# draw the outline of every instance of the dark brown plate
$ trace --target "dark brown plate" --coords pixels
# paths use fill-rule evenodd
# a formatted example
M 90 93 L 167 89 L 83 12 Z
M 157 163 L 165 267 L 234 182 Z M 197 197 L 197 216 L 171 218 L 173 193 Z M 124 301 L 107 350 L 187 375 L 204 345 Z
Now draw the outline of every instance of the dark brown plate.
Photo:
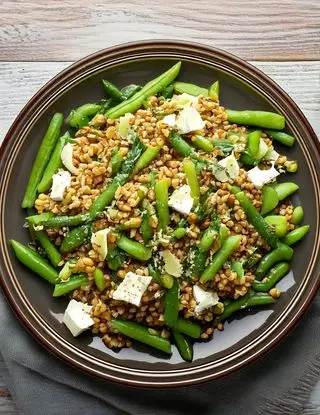
M 309 305 L 317 290 L 319 279 L 319 262 L 317 255 L 319 248 L 319 194 L 320 168 L 319 145 L 314 132 L 298 107 L 273 81 L 253 66 L 225 52 L 197 44 L 177 42 L 148 41 L 125 45 L 101 51 L 78 62 L 63 71 L 43 87 L 28 103 L 17 118 L 7 135 L 1 148 L 0 172 L 1 252 L 0 258 L 2 283 L 8 300 L 25 326 L 44 346 L 69 363 L 91 374 L 126 384 L 150 387 L 167 387 L 195 384 L 228 374 L 256 359 L 274 346 L 290 331 Z M 68 299 L 52 299 L 52 288 L 23 267 L 15 258 L 8 243 L 12 237 L 26 244 L 29 239 L 27 230 L 23 228 L 25 214 L 20 205 L 34 157 L 50 117 L 55 111 L 62 111 L 66 116 L 71 109 L 85 102 L 96 101 L 104 96 L 100 81 L 104 77 L 121 86 L 131 83 L 144 84 L 178 60 L 184 61 L 180 79 L 206 86 L 219 78 L 221 87 L 221 102 L 224 106 L 237 109 L 257 109 L 278 111 L 286 117 L 288 130 L 296 136 L 297 142 L 293 149 L 278 148 L 299 162 L 299 171 L 293 178 L 301 187 L 293 202 L 304 204 L 306 222 L 311 224 L 311 232 L 296 248 L 292 266 L 293 271 L 279 284 L 284 292 L 277 305 L 239 314 L 226 325 L 224 332 L 215 332 L 213 340 L 207 343 L 196 343 L 194 360 L 191 364 L 182 362 L 176 350 L 168 357 L 139 345 L 116 353 L 105 347 L 100 339 L 88 333 L 74 339 L 61 322 Z

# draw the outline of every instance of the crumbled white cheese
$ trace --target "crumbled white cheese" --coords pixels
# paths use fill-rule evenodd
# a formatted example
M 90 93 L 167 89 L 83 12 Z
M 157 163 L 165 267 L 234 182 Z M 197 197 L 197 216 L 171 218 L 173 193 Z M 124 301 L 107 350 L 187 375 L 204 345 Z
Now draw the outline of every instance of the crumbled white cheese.
M 216 305 L 219 301 L 219 298 L 216 292 L 210 291 L 206 291 L 194 284 L 193 289 L 193 295 L 195 300 L 197 304 L 195 308 L 195 314 L 199 314 L 204 311 L 204 310 Z
M 70 172 L 74 174 L 76 174 L 78 170 L 73 164 L 73 146 L 71 143 L 67 143 L 63 148 L 61 154 L 61 160 L 63 164 L 67 169 Z
M 147 276 L 141 276 L 136 274 L 132 272 L 128 272 L 123 280 L 114 292 L 112 298 L 116 300 L 120 300 L 137 306 L 138 308 L 140 305 L 142 296 L 145 291 L 149 285 L 153 277 Z
M 264 157 L 265 160 L 269 161 L 274 164 L 278 159 L 280 156 L 280 154 L 276 151 L 274 149 L 272 145 L 268 150 Z
M 192 208 L 194 202 L 192 197 L 191 196 L 191 190 L 189 185 L 184 185 L 179 188 L 175 190 L 174 191 L 170 197 L 168 201 L 168 205 L 179 213 L 188 215 L 190 212 Z
M 182 111 L 180 111 L 178 115 L 176 120 L 176 124 L 178 129 L 181 134 L 185 134 L 194 131 L 200 130 L 204 128 L 205 127 L 205 123 L 202 119 L 200 113 L 192 106 L 185 106 Z
M 108 251 L 108 242 L 107 237 L 108 239 L 108 233 L 110 232 L 110 228 L 106 228 L 98 231 L 92 234 L 91 239 L 91 243 L 96 245 L 99 247 L 99 251 L 104 259 L 106 258 Z
M 260 189 L 266 184 L 272 181 L 278 176 L 281 174 L 275 169 L 273 165 L 270 169 L 266 170 L 262 170 L 257 166 L 252 169 L 251 168 L 248 172 L 248 177 L 251 182 L 256 186 L 256 188 Z
M 129 137 L 128 136 L 130 129 L 130 119 L 135 117 L 134 116 L 134 115 L 130 113 L 128 113 L 119 118 L 118 131 L 121 137 L 121 138 L 125 139 Z
M 198 97 L 196 97 L 186 93 L 182 93 L 177 95 L 176 94 L 172 96 L 171 101 L 172 102 L 178 107 L 182 109 L 183 108 L 187 106 L 193 105 L 193 106 L 197 107 L 198 101 Z
M 71 182 L 71 175 L 68 171 L 60 170 L 58 173 L 54 174 L 52 178 L 53 182 L 52 183 L 52 187 L 50 195 L 50 198 L 55 201 L 62 201 L 64 192 L 66 188 L 70 186 Z
M 182 274 L 182 266 L 178 258 L 168 250 L 164 250 L 162 254 L 164 261 L 164 266 L 165 272 L 177 278 L 179 278 Z
M 219 168 L 218 168 L 214 174 L 217 179 L 222 182 L 226 182 L 230 179 L 235 179 L 238 177 L 240 168 L 236 158 L 235 157 L 233 153 L 232 154 L 228 156 L 221 160 L 217 163 Z
M 69 303 L 63 317 L 63 322 L 68 328 L 74 337 L 78 336 L 80 334 L 91 327 L 94 323 L 94 321 L 91 317 L 91 311 L 92 307 L 87 304 L 82 303 L 72 299 Z
M 167 115 L 160 121 L 163 123 L 167 124 L 169 126 L 174 127 L 176 124 L 176 115 L 174 114 L 169 114 L 171 115 Z

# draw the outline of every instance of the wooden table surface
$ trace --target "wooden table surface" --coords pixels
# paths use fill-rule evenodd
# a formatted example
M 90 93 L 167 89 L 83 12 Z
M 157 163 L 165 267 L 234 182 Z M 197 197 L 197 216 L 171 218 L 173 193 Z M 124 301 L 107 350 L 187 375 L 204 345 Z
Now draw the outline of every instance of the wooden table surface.
M 227 0 L 221 1 L 199 0 L 195 3 L 184 0 L 143 1 L 139 0 L 111 2 L 92 0 L 87 2 L 74 0 L 43 0 L 39 1 L 15 0 L 0 0 L 0 142 L 13 120 L 31 96 L 49 79 L 72 62 L 100 49 L 125 42 L 147 39 L 178 39 L 198 42 L 224 49 L 252 62 L 282 86 L 300 106 L 320 136 L 320 0 L 270 0 L 266 1 L 248 0 Z M 7 372 L 0 356 L 0 414 L 11 415 L 18 413 L 7 388 Z

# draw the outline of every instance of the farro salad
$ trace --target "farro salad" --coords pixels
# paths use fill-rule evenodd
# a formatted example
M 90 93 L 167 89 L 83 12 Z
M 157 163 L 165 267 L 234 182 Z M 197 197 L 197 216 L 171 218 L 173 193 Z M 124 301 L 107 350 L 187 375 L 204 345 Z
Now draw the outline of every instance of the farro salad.
M 298 164 L 275 150 L 274 142 L 292 147 L 295 138 L 284 132 L 285 120 L 282 115 L 270 112 L 226 110 L 219 102 L 219 84 L 217 80 L 209 89 L 189 83 L 176 81 L 181 66 L 180 62 L 144 86 L 130 85 L 120 89 L 103 79 L 106 99 L 97 103 L 85 104 L 71 112 L 67 119 L 68 131 L 62 135 L 63 115 L 59 113 L 53 115 L 35 159 L 21 207 L 37 210 L 25 220 L 32 240 L 27 247 L 11 239 L 11 244 L 18 259 L 26 266 L 53 285 L 53 297 L 69 296 L 70 300 L 62 320 L 74 337 L 89 329 L 111 349 L 130 347 L 133 339 L 170 354 L 174 342 L 183 359 L 190 362 L 193 358 L 193 342 L 210 340 L 215 330 L 223 330 L 224 321 L 239 310 L 275 303 L 281 294 L 275 284 L 289 272 L 293 250 L 291 246 L 302 238 L 309 230 L 309 225 L 300 226 L 304 215 L 302 206 L 294 206 L 289 198 L 299 187 L 292 180 L 276 183 L 279 175 L 296 173 Z

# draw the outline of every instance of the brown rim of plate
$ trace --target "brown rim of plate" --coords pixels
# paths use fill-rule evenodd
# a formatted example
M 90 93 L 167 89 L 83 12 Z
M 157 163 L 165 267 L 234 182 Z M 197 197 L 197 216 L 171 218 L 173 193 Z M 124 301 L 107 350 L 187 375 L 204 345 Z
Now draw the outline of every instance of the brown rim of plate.
M 7 175 L 1 174 L 0 179 L 0 209 L 1 217 L 0 230 L 2 250 L 0 259 L 1 271 L 1 282 L 8 300 L 24 325 L 37 340 L 49 350 L 73 366 L 83 370 L 89 374 L 131 386 L 159 388 L 188 386 L 218 378 L 231 373 L 255 360 L 271 349 L 288 334 L 311 303 L 319 287 L 319 278 L 313 275 L 320 243 L 320 236 L 318 231 L 316 238 L 310 263 L 302 282 L 285 308 L 267 330 L 241 349 L 220 359 L 193 367 L 176 370 L 139 370 L 111 363 L 86 353 L 78 349 L 51 328 L 32 306 L 26 297 L 15 275 L 9 258 L 4 229 L 3 215 Z M 302 137 L 308 137 L 308 141 L 314 146 L 316 158 L 320 166 L 320 144 L 312 128 L 301 111 L 291 98 L 273 81 L 258 69 L 239 58 L 221 50 L 195 43 L 194 42 L 160 41 L 145 41 L 130 43 L 102 50 L 75 63 L 61 72 L 51 80 L 34 95 L 19 114 L 4 139 L 0 152 L 0 162 L 10 144 L 16 147 L 23 141 L 34 122 L 58 95 L 91 74 L 108 67 L 134 60 L 158 58 L 183 59 L 215 67 L 235 76 L 252 87 L 260 94 L 267 98 L 274 108 L 284 115 L 292 132 L 296 135 L 310 169 L 314 188 L 319 190 L 319 176 Z M 320 192 L 316 193 L 318 218 L 317 229 L 319 220 Z M 5 164 L 8 173 L 12 167 L 12 159 Z M 8 276 L 3 272 L 4 268 L 10 271 Z

